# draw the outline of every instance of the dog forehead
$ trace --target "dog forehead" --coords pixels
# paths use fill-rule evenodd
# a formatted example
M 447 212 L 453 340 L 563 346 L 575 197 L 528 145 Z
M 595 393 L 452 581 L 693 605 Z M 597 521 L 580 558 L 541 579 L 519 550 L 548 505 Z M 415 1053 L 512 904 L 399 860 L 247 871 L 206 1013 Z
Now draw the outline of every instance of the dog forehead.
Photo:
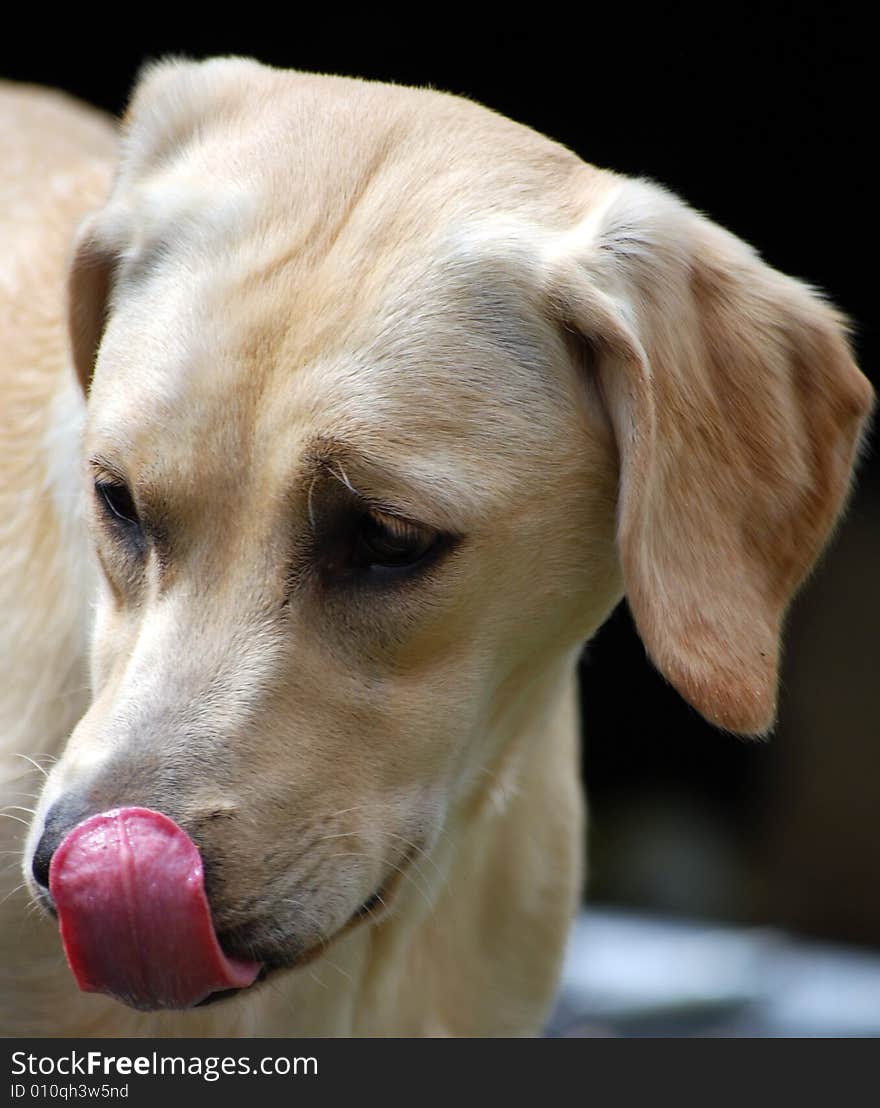
M 249 267 L 254 280 L 297 262 L 305 270 L 324 260 L 345 265 L 348 281 L 364 278 L 358 269 L 393 272 L 412 248 L 426 252 L 456 224 L 524 222 L 562 229 L 580 217 L 584 192 L 605 176 L 547 137 L 470 101 L 436 91 L 278 70 L 234 58 L 199 65 L 160 65 L 141 85 L 126 118 L 124 151 L 112 202 L 131 222 L 126 251 L 150 263 L 170 251 L 183 257 L 190 246 L 199 270 L 216 262 Z
M 205 281 L 192 272 L 187 283 L 176 280 L 171 266 L 120 297 L 103 345 L 93 388 L 93 439 L 114 442 L 139 458 L 139 466 L 204 483 L 207 467 L 222 468 L 224 478 L 249 471 L 268 484 L 291 484 L 314 441 L 343 443 L 382 466 L 406 473 L 419 484 L 448 490 L 450 499 L 475 500 L 492 470 L 492 493 L 503 499 L 558 459 L 560 442 L 570 439 L 578 405 L 562 338 L 542 308 L 540 287 L 534 272 L 534 243 L 522 227 L 506 220 L 454 225 L 437 237 L 431 252 L 400 253 L 396 267 L 383 266 L 380 280 L 366 269 L 359 280 L 347 280 L 343 262 L 304 269 L 296 257 L 273 269 L 268 279 L 254 280 L 246 269 L 231 267 Z
M 562 338 L 541 303 L 541 239 L 571 222 L 577 205 L 559 182 L 587 170 L 573 155 L 533 132 L 472 104 L 439 94 L 321 78 L 280 77 L 260 71 L 258 85 L 271 84 L 272 97 L 238 88 L 232 109 L 171 127 L 173 144 L 145 140 L 136 102 L 115 202 L 129 228 L 117 292 L 95 375 L 92 424 L 120 438 L 213 444 L 229 466 L 241 465 L 256 440 L 269 440 L 294 454 L 308 436 L 362 440 L 423 462 L 431 453 L 476 459 L 517 481 L 517 460 L 532 453 L 531 468 L 549 462 L 577 404 Z

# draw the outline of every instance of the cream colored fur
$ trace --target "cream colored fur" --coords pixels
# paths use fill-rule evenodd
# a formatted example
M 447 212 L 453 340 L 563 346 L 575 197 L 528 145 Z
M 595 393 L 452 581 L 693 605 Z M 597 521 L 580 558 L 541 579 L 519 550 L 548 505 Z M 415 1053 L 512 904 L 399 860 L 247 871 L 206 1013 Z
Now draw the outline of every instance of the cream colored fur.
M 645 643 L 661 671 L 709 719 L 735 731 L 762 732 L 773 722 L 780 624 L 788 601 L 819 553 L 842 506 L 872 393 L 849 357 L 840 317 L 813 292 L 767 267 L 749 248 L 656 186 L 595 169 L 537 133 L 446 94 L 273 70 L 243 59 L 163 63 L 142 76 L 124 124 L 120 153 L 109 121 L 50 92 L 6 86 L 0 95 L 0 208 L 5 253 L 0 261 L 0 603 L 4 682 L 0 695 L 3 801 L 32 828 L 5 819 L 1 1030 L 12 1035 L 525 1035 L 539 1032 L 552 998 L 567 930 L 581 888 L 583 828 L 577 769 L 575 666 L 580 648 L 626 591 Z M 51 805 L 73 795 L 94 812 L 129 804 L 168 811 L 206 853 L 217 929 L 315 955 L 237 997 L 199 1011 L 145 1015 L 76 989 L 52 923 L 21 883 Z M 324 582 L 311 541 L 334 500 L 354 493 L 388 512 L 460 539 L 448 555 L 408 584 L 371 590 Z M 138 561 L 102 519 L 91 481 L 106 465 L 128 482 L 152 538 Z M 63 288 L 75 230 L 80 228 L 70 272 L 70 347 Z M 359 922 L 352 916 L 377 890 L 383 896 Z M 46 783 L 21 754 L 51 770 Z

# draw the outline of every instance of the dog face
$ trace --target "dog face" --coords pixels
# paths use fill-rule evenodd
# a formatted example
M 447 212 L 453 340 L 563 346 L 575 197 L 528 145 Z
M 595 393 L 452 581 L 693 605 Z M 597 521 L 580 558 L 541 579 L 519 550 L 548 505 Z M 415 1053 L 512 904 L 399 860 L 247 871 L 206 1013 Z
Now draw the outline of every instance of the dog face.
M 110 204 L 83 227 L 71 280 L 73 346 L 89 405 L 82 470 L 101 582 L 93 639 L 93 702 L 49 780 L 34 827 L 32 846 L 93 813 L 134 804 L 168 813 L 201 847 L 216 927 L 227 950 L 285 966 L 392 900 L 399 875 L 465 819 L 512 744 L 533 740 L 581 645 L 626 590 L 648 649 L 668 678 L 710 719 L 734 730 L 763 730 L 773 717 L 778 631 L 785 605 L 820 548 L 841 506 L 871 392 L 849 359 L 837 316 L 804 288 L 764 266 L 746 247 L 655 187 L 602 174 L 535 134 L 451 96 L 279 72 L 239 60 L 158 66 L 142 82 L 129 114 L 123 159 Z

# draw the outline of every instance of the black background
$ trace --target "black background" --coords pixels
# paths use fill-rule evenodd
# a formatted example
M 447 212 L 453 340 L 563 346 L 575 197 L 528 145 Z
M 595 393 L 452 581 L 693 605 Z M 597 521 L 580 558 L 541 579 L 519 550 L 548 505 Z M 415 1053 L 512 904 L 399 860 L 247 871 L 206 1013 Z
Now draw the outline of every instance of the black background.
M 873 36 L 856 15 L 786 5 L 704 9 L 700 16 L 676 6 L 653 8 L 651 17 L 622 4 L 618 14 L 579 12 L 575 18 L 533 8 L 528 22 L 507 19 L 494 30 L 444 19 L 435 12 L 392 20 L 311 16 L 299 26 L 295 14 L 246 12 L 195 30 L 161 28 L 144 8 L 132 8 L 106 23 L 79 18 L 67 29 L 48 17 L 41 28 L 5 35 L 0 51 L 0 76 L 58 86 L 116 113 L 121 112 L 141 61 L 166 54 L 248 54 L 272 64 L 442 88 L 469 96 L 565 143 L 590 162 L 662 182 L 759 249 L 770 264 L 819 286 L 855 320 L 854 341 L 861 363 L 874 382 L 877 363 L 875 189 L 876 60 L 868 53 Z M 880 866 L 880 834 L 868 812 L 880 790 L 879 747 L 863 737 L 879 736 L 875 627 L 877 576 L 865 573 L 844 624 L 832 633 L 818 601 L 793 620 L 794 643 L 784 670 L 780 735 L 771 744 L 754 744 L 712 731 L 650 667 L 623 605 L 593 642 L 584 661 L 585 769 L 593 804 L 593 882 L 596 897 L 640 906 L 786 924 L 833 937 L 880 943 L 880 904 L 872 909 L 858 869 L 845 865 L 829 886 L 811 896 L 816 864 L 834 870 L 835 859 L 867 851 L 875 876 Z M 809 682 L 834 680 L 836 667 L 849 674 L 860 666 L 860 716 L 846 732 L 863 736 L 850 747 L 830 733 L 817 763 L 799 762 L 798 719 L 798 698 Z M 858 566 L 875 564 L 880 463 L 868 457 L 849 519 Z M 820 803 L 796 792 L 805 780 L 822 779 L 824 762 L 836 750 L 851 770 Z M 833 608 L 840 589 L 853 586 L 852 562 L 838 562 L 832 553 L 822 569 L 820 593 Z M 858 788 L 865 814 L 857 836 L 833 838 Z M 804 664 L 800 646 L 819 637 L 835 663 Z M 824 862 L 802 839 L 822 808 Z M 779 871 L 804 873 L 786 893 Z M 644 876 L 654 866 L 673 873 L 669 882 Z M 831 897 L 845 905 L 838 913 L 826 910 Z M 694 894 L 708 872 L 704 897 Z

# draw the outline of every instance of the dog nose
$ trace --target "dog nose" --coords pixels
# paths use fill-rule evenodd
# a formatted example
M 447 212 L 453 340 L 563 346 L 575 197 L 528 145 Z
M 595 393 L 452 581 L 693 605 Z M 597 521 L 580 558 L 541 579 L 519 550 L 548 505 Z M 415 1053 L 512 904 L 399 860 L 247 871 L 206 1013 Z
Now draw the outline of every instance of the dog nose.
M 49 870 L 52 856 L 61 840 L 60 836 L 49 836 L 44 832 L 35 851 L 32 864 L 32 874 L 37 884 L 47 891 L 49 886 Z
M 34 880 L 46 892 L 49 888 L 49 874 L 52 857 L 58 847 L 72 828 L 89 814 L 88 806 L 78 799 L 67 797 L 58 801 L 50 808 L 45 820 L 43 832 L 34 853 L 31 867 Z

